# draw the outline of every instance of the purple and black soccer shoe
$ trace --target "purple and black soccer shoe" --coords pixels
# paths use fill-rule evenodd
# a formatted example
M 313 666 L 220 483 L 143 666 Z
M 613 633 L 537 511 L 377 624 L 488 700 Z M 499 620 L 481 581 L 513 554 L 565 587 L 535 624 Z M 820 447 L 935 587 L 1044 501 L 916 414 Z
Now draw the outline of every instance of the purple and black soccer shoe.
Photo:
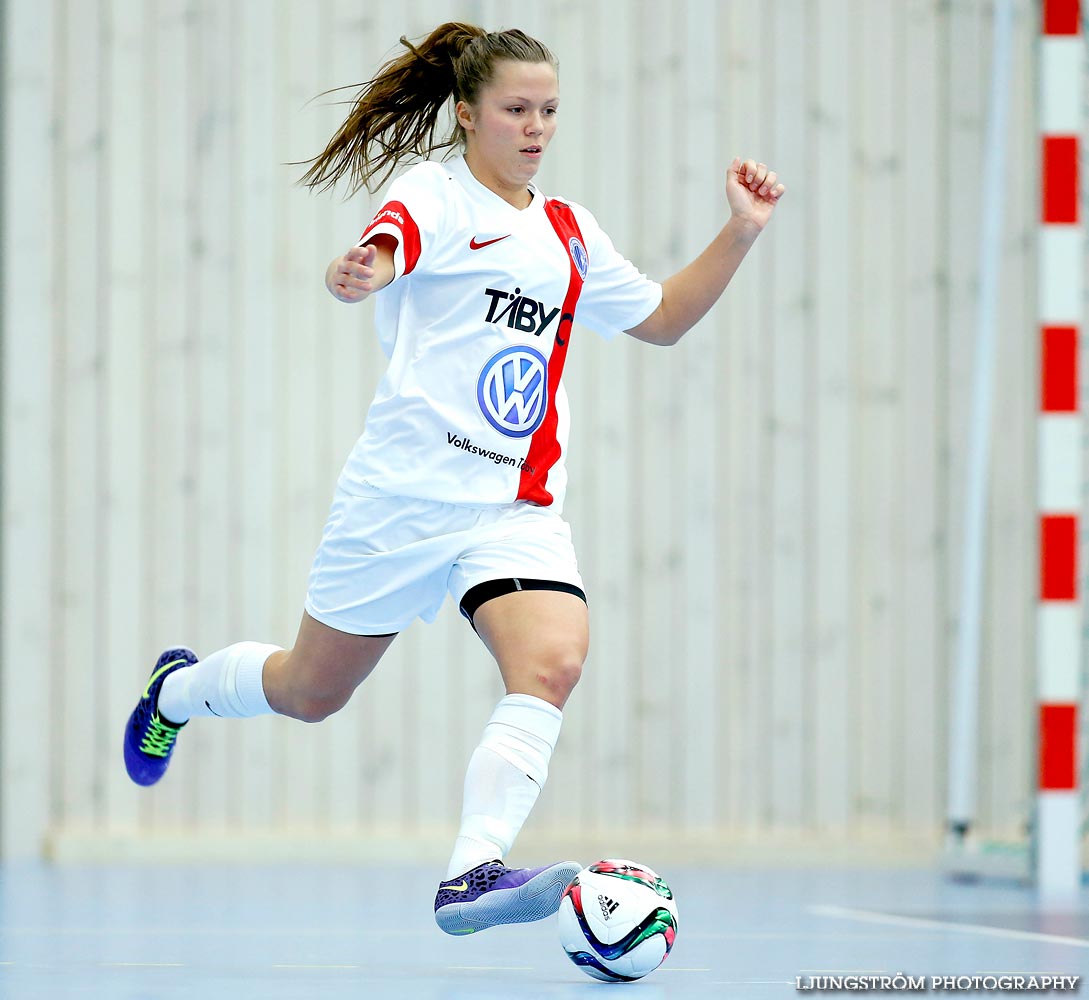
M 441 929 L 450 935 L 466 935 L 498 925 L 540 920 L 557 912 L 564 891 L 583 866 L 576 862 L 563 862 L 533 869 L 513 869 L 496 860 L 481 864 L 458 878 L 441 882 L 435 900 L 435 920 Z

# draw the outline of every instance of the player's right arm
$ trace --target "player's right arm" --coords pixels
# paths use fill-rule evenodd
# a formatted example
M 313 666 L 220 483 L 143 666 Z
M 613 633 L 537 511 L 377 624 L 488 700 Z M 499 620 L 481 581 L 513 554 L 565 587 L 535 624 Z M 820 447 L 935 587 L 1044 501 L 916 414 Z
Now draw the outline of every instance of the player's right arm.
M 331 261 L 327 269 L 325 283 L 330 293 L 341 302 L 357 303 L 389 284 L 395 276 L 394 253 L 397 243 L 394 237 L 384 234 L 377 234 L 364 245 L 353 247 L 343 255 Z

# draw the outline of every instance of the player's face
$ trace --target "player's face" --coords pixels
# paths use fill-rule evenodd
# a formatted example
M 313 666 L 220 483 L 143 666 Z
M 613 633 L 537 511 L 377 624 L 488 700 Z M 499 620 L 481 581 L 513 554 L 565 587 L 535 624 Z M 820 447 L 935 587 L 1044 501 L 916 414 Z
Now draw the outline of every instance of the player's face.
M 521 207 L 528 202 L 527 184 L 537 173 L 541 160 L 556 129 L 559 97 L 557 76 L 551 64 L 504 60 L 497 63 L 492 80 L 483 88 L 474 106 L 459 102 L 457 107 L 458 119 L 466 132 L 466 158 L 477 179 L 496 192 Z

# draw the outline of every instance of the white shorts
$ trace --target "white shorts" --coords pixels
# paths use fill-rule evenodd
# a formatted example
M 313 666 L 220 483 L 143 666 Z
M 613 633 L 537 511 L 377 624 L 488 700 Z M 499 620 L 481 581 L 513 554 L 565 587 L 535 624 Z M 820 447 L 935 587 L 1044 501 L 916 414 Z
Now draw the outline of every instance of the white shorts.
M 567 584 L 582 589 L 569 526 L 556 512 L 523 502 L 480 508 L 402 497 L 354 496 L 338 489 L 311 568 L 305 605 L 308 615 L 339 631 L 360 635 L 378 635 L 403 631 L 417 616 L 427 622 L 435 620 L 448 592 L 459 605 L 469 589 L 491 580 L 524 577 Z

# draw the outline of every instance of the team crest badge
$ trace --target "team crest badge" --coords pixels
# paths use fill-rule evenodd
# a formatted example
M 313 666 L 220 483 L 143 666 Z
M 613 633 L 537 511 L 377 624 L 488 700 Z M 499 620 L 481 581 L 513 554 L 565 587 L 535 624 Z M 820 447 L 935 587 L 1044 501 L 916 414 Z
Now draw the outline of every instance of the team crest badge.
M 581 241 L 576 237 L 572 237 L 569 242 L 569 252 L 582 279 L 585 280 L 588 273 L 589 262 L 587 252 Z

